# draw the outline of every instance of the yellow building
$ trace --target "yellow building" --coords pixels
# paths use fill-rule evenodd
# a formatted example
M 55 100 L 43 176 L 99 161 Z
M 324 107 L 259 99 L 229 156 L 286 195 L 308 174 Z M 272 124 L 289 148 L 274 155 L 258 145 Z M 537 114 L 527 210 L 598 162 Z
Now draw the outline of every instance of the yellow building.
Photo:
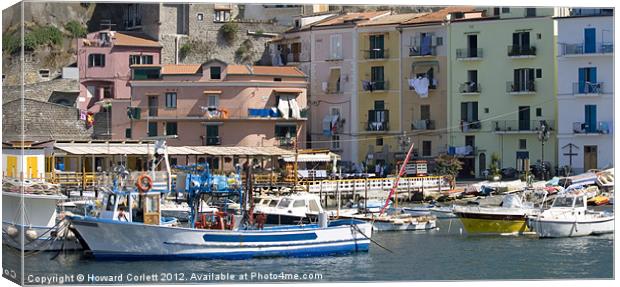
M 359 122 L 357 134 L 359 148 L 358 160 L 373 163 L 394 163 L 398 155 L 404 153 L 407 146 L 401 143 L 404 126 L 403 118 L 401 114 L 402 98 L 401 84 L 402 72 L 400 63 L 401 59 L 401 36 L 397 25 L 426 14 L 424 13 L 412 13 L 410 14 L 397 14 L 384 16 L 358 25 L 357 32 L 358 49 L 356 70 L 358 77 L 357 109 Z

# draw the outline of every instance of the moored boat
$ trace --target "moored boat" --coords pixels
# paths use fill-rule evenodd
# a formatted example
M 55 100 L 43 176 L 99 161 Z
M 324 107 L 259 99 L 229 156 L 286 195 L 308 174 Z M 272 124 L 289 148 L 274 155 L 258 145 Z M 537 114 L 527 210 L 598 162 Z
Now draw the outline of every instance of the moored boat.
M 586 205 L 587 197 L 584 193 L 578 194 L 566 194 L 556 197 L 550 209 L 546 210 L 537 216 L 531 216 L 528 221 L 529 225 L 532 227 L 539 237 L 572 237 L 592 235 L 608 233 L 613 233 L 614 229 L 614 214 L 610 212 L 604 211 L 600 212 L 588 210 Z

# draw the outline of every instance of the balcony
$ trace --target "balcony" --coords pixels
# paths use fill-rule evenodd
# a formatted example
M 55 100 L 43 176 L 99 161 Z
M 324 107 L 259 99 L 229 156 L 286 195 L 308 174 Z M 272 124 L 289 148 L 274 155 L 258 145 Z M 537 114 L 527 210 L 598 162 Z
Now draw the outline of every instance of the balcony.
M 613 53 L 614 44 L 609 42 L 602 43 L 600 42 L 590 46 L 583 43 L 570 44 L 568 43 L 561 43 L 559 46 L 559 50 L 558 52 L 560 56 L 573 56 L 604 55 Z
M 573 125 L 573 133 L 575 134 L 590 135 L 594 135 L 609 134 L 610 132 L 610 124 L 609 122 L 605 122 L 599 121 L 598 123 L 597 121 L 595 126 L 591 126 L 590 123 L 584 122 L 574 122 Z
M 476 95 L 481 93 L 481 87 L 480 83 L 472 82 L 464 82 L 466 83 L 461 83 L 459 86 L 459 90 L 462 95 Z
M 217 136 L 210 136 L 206 138 L 206 145 L 208 146 L 212 146 L 221 145 L 221 137 Z
M 411 129 L 414 130 L 434 130 L 435 128 L 435 121 L 433 120 L 420 120 L 413 122 L 411 125 Z
M 589 97 L 594 96 L 598 96 L 603 93 L 603 83 L 601 82 L 583 82 L 579 83 L 573 83 L 572 90 L 574 95 L 577 96 L 585 96 Z
M 481 130 L 482 126 L 482 124 L 480 121 L 476 120 L 477 121 L 461 121 L 461 123 L 460 127 L 462 132 L 470 132 L 477 131 Z
M 535 94 L 536 92 L 536 88 L 535 81 L 531 81 L 519 82 L 508 81 L 506 85 L 506 89 L 509 94 L 518 95 Z
M 368 121 L 366 124 L 366 131 L 389 131 L 389 110 L 368 110 Z
M 496 133 L 501 133 L 505 134 L 510 133 L 536 133 L 540 130 L 543 123 L 549 127 L 549 130 L 553 130 L 553 120 L 504 120 L 500 121 L 492 121 L 493 128 Z
M 516 46 L 510 45 L 507 52 L 508 56 L 512 58 L 531 58 L 536 56 L 536 47 L 534 46 Z
M 389 53 L 388 49 L 380 49 L 376 49 L 366 50 L 362 50 L 362 54 L 365 60 L 377 60 L 388 59 L 389 57 Z
M 450 155 L 460 157 L 471 157 L 475 156 L 477 149 L 475 146 L 467 145 L 463 146 L 452 146 L 448 147 L 447 154 Z
M 435 46 L 414 46 L 409 48 L 409 56 L 414 57 L 432 57 L 437 55 L 437 47 Z
M 295 138 L 293 137 L 286 137 L 278 136 L 280 137 L 276 137 L 276 141 L 279 147 L 287 147 L 289 148 L 294 147 L 295 143 Z
M 482 48 L 473 49 L 465 48 L 463 49 L 457 49 L 456 52 L 456 56 L 457 60 L 468 61 L 474 61 L 481 60 L 483 57 L 483 52 Z
M 389 90 L 389 85 L 388 81 L 362 81 L 362 87 L 363 91 L 367 91 L 371 92 L 376 91 L 384 91 Z

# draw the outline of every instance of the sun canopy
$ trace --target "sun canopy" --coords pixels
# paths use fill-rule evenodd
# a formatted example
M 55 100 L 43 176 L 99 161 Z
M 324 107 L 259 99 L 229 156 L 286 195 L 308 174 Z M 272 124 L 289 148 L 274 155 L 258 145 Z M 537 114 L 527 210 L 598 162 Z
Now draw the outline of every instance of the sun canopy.
M 330 162 L 334 160 L 340 160 L 340 156 L 332 152 L 328 152 L 326 153 L 304 154 L 299 154 L 297 157 L 297 162 Z M 295 158 L 294 154 L 289 156 L 284 156 L 283 159 L 286 162 L 295 162 Z

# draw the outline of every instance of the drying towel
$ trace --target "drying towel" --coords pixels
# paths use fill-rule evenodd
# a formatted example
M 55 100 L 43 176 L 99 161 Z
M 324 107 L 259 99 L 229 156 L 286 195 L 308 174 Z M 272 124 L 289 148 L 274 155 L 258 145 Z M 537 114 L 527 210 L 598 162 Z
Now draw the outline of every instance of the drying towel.
M 300 119 L 301 117 L 300 112 L 300 108 L 296 100 L 296 99 L 291 97 L 288 101 L 292 113 L 292 118 L 296 119 Z
M 280 112 L 283 119 L 288 119 L 289 117 L 289 102 L 281 97 L 278 104 L 278 109 Z
M 424 77 L 420 77 L 422 78 L 418 78 L 413 81 L 413 86 L 416 93 L 422 98 L 428 97 L 429 82 L 428 78 Z
M 330 115 L 326 115 L 323 119 L 322 121 L 322 125 L 323 135 L 327 136 L 331 136 L 331 117 Z

